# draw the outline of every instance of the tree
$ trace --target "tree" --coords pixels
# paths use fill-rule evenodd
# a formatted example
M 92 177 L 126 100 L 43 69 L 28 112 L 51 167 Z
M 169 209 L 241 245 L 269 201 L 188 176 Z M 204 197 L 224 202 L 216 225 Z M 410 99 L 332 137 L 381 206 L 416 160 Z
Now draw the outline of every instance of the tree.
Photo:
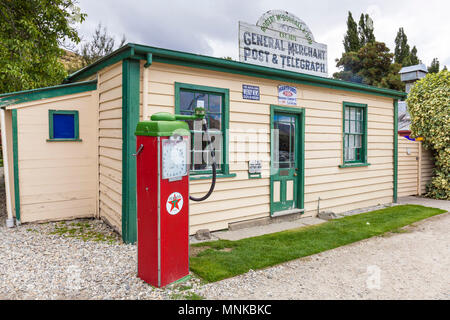
M 341 71 L 334 74 L 333 77 L 340 79 L 354 82 L 358 82 L 379 87 L 383 87 L 398 90 L 404 90 L 404 84 L 400 81 L 400 77 L 398 73 L 402 65 L 392 62 L 394 54 L 392 54 L 387 46 L 381 42 L 372 42 L 368 43 L 356 52 L 343 53 L 341 59 L 336 59 L 336 66 L 342 69 Z
M 361 14 L 359 22 L 358 32 L 360 45 L 361 47 L 367 44 L 375 41 L 373 22 L 373 21 L 369 16 L 368 14 Z
M 351 12 L 349 10 L 348 14 L 347 23 L 347 31 L 343 41 L 345 52 L 347 53 L 351 51 L 358 51 L 361 47 L 360 41 L 358 35 L 358 27 L 352 16 Z
M 394 60 L 395 62 L 401 64 L 403 67 L 420 64 L 420 61 L 417 56 L 417 49 L 415 45 L 410 51 L 410 47 L 408 44 L 408 40 L 403 28 L 401 27 L 398 31 L 395 39 Z
M 422 137 L 424 146 L 434 152 L 435 165 L 434 174 L 431 181 L 427 186 L 427 196 L 439 199 L 450 200 L 450 72 L 444 69 L 440 72 L 436 73 L 430 73 L 425 77 L 415 83 L 410 92 L 406 101 L 411 119 L 411 135 L 414 137 Z
M 417 55 L 417 50 L 416 46 L 413 46 L 410 53 L 410 59 L 411 65 L 416 65 L 421 63 L 421 62 Z
M 440 64 L 438 58 L 434 58 L 431 63 L 431 64 L 428 68 L 428 73 L 435 73 L 439 72 L 440 66 Z
M 53 85 L 60 83 L 67 74 L 63 65 L 58 59 L 65 53 L 60 47 L 66 40 L 76 43 L 80 41 L 77 30 L 73 26 L 74 22 L 83 22 L 86 15 L 80 12 L 75 0 L 0 0 L 0 93 L 24 90 Z
M 81 50 L 77 53 L 81 56 L 82 62 L 82 67 L 84 67 L 91 64 L 97 60 L 109 54 L 115 50 L 115 40 L 113 36 L 108 35 L 106 27 L 102 27 L 101 23 L 99 23 L 93 34 L 91 41 L 85 43 L 81 46 Z M 125 45 L 126 40 L 124 34 L 118 47 Z
M 402 66 L 407 66 L 412 65 L 411 61 L 410 52 L 410 48 L 407 42 L 407 37 L 402 27 L 400 27 L 397 33 L 397 35 L 395 39 L 394 60 L 395 62 L 404 65 Z

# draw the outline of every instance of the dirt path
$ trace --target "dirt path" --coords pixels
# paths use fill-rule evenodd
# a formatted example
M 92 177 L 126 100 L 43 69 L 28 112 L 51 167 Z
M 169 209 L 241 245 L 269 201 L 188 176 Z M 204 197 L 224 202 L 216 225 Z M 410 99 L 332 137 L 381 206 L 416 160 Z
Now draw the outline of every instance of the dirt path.
M 376 237 L 346 246 L 263 270 L 253 271 L 243 275 L 204 286 L 201 293 L 208 299 L 353 299 L 450 299 L 450 214 L 448 213 L 413 224 L 400 233 L 391 233 L 381 237 Z

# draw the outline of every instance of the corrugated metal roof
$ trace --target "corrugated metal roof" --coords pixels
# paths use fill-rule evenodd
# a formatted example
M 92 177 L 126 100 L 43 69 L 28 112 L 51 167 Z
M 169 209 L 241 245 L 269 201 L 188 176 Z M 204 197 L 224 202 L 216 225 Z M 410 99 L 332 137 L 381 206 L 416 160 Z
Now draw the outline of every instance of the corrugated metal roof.
M 427 67 L 423 64 L 419 64 L 417 65 L 416 65 L 404 67 L 399 71 L 400 74 L 405 73 L 418 71 L 422 71 L 428 73 Z

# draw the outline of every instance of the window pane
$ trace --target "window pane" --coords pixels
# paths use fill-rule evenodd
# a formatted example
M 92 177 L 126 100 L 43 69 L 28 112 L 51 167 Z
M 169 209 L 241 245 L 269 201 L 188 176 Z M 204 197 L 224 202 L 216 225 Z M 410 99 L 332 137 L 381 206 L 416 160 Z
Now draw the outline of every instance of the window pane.
M 356 124 L 356 133 L 362 133 L 362 123 L 361 121 L 357 121 Z
M 355 135 L 355 147 L 360 148 L 362 147 L 362 137 L 361 135 L 357 135 L 356 137 Z
M 205 108 L 205 112 L 206 111 L 208 104 L 208 95 L 204 93 L 195 93 L 195 103 L 194 108 L 197 107 L 201 107 Z
M 210 132 L 211 143 L 213 148 L 217 151 L 222 149 L 222 145 L 223 139 L 222 132 L 214 132 L 212 133 Z
M 193 154 L 192 169 L 195 170 L 202 170 L 206 169 L 206 163 L 203 159 L 203 152 L 199 151 L 201 152 L 194 151 Z
M 348 151 L 348 160 L 350 161 L 354 161 L 355 159 L 355 149 L 353 148 L 349 148 Z
M 349 127 L 350 125 L 348 120 L 346 120 L 345 123 L 345 127 L 344 131 L 345 133 L 349 133 Z
M 355 121 L 350 121 L 350 133 L 355 133 L 356 131 L 355 125 Z
M 209 107 L 208 111 L 211 112 L 217 113 L 221 113 L 222 97 L 223 96 L 217 95 L 209 95 Z
M 284 115 L 277 114 L 279 115 L 275 115 L 274 120 L 277 122 L 291 122 L 292 118 L 292 117 Z
M 211 139 L 211 147 L 208 146 L 205 133 L 203 132 L 202 121 L 187 121 L 192 134 L 191 143 L 191 163 L 192 161 L 191 170 L 210 170 L 210 152 L 213 147 L 216 152 L 216 161 L 218 166 L 223 163 L 222 144 L 223 126 L 222 122 L 223 102 L 223 95 L 217 94 L 211 94 L 204 92 L 196 92 L 193 90 L 186 91 L 180 90 L 180 114 L 193 114 L 194 107 L 205 107 L 205 114 Z
M 351 120 L 355 120 L 355 115 L 356 111 L 355 108 L 350 108 L 350 118 Z
M 356 149 L 356 159 L 358 160 L 362 160 L 361 148 L 357 148 L 359 149 Z
M 59 114 L 55 113 L 57 114 L 53 114 L 53 139 L 72 139 L 76 138 L 75 135 L 75 114 Z
M 353 148 L 355 143 L 354 138 L 355 138 L 354 135 L 350 135 L 349 138 L 349 145 L 347 145 L 351 148 Z
M 214 129 L 221 130 L 221 115 L 217 114 L 211 114 L 207 116 L 209 127 L 209 129 Z
M 279 137 L 279 161 L 280 163 L 285 162 L 289 162 L 290 160 L 290 126 L 291 125 L 282 123 L 278 123 L 279 133 L 278 131 Z
M 184 91 L 180 91 L 180 110 L 183 111 L 193 111 L 193 110 L 195 106 L 194 97 L 194 93 L 192 92 Z

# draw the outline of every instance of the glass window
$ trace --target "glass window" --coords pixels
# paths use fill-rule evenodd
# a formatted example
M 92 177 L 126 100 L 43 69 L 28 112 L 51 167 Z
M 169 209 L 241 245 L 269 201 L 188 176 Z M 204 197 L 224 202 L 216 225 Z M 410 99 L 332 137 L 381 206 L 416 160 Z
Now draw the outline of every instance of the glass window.
M 344 118 L 343 125 L 344 123 L 343 134 L 343 157 L 344 163 L 364 163 L 367 161 L 366 157 L 367 153 L 366 138 L 367 131 L 366 124 L 366 112 L 367 106 L 353 103 L 344 103 Z
M 208 146 L 206 133 L 202 131 L 202 121 L 186 121 L 191 131 L 191 173 L 197 173 L 201 174 L 210 173 L 212 168 L 211 166 L 212 162 L 210 152 L 212 147 L 215 151 L 217 167 L 218 172 L 224 173 L 225 155 L 224 150 L 224 141 L 226 132 L 225 115 L 224 108 L 227 90 L 191 85 L 176 84 L 176 93 L 179 97 L 179 103 L 176 107 L 176 113 L 187 115 L 193 115 L 195 107 L 203 107 L 205 110 L 205 115 L 211 140 L 211 146 Z
M 49 110 L 49 140 L 79 140 L 79 128 L 78 111 L 56 110 Z

